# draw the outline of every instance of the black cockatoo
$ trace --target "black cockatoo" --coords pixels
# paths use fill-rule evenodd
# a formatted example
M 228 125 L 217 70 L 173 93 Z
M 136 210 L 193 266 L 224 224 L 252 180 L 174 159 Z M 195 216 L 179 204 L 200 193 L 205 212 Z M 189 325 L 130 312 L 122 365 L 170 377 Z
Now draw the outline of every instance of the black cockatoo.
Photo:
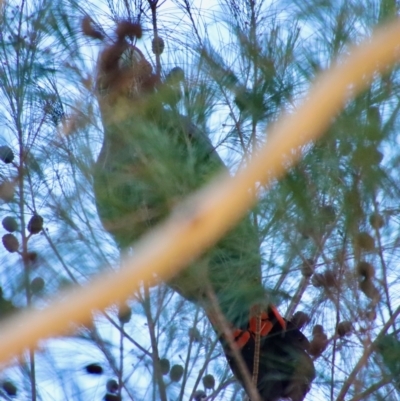
M 313 362 L 308 354 L 309 344 L 307 339 L 293 323 L 282 318 L 274 306 L 270 304 L 260 315 L 260 343 L 258 352 L 256 350 L 256 315 L 250 315 L 246 329 L 233 329 L 234 341 L 240 350 L 245 364 L 251 375 L 253 375 L 255 354 L 258 353 L 258 366 L 257 389 L 263 401 L 276 401 L 282 398 L 294 401 L 302 401 L 309 390 L 311 383 L 315 376 L 315 371 Z M 225 340 L 220 338 L 229 364 L 236 377 L 243 383 L 243 379 L 236 360 Z
M 170 91 L 152 71 L 152 67 L 137 47 L 128 43 L 127 37 L 141 38 L 140 25 L 121 21 L 116 28 L 116 40 L 104 48 L 98 60 L 97 93 L 104 130 L 104 140 L 94 172 L 94 187 L 97 209 L 104 227 L 114 238 L 121 249 L 127 248 L 145 232 L 166 217 L 182 198 L 201 186 L 218 171 L 225 167 L 208 137 L 185 117 L 164 105 Z M 207 310 L 210 305 L 207 293 L 211 288 L 217 299 L 221 310 L 232 327 L 232 332 L 247 332 L 251 334 L 244 345 L 242 340 L 240 346 L 244 360 L 250 367 L 255 348 L 250 323 L 250 312 L 255 305 L 267 306 L 265 292 L 261 282 L 261 260 L 257 230 L 248 217 L 243 220 L 200 260 L 195 261 L 167 284 L 188 300 L 199 304 Z M 302 397 L 292 397 L 294 401 L 301 401 L 307 392 L 314 377 L 313 364 L 306 351 L 306 339 L 295 327 L 282 327 L 274 322 L 270 331 L 262 333 L 260 366 L 258 378 L 258 388 L 264 401 L 272 401 L 294 394 L 291 388 L 297 387 Z M 221 337 L 229 363 L 238 379 L 242 380 L 228 347 Z M 85 19 L 82 27 L 87 35 L 101 39 L 101 34 L 93 29 Z M 306 374 L 300 375 L 297 364 L 306 362 L 308 369 Z M 275 388 L 271 380 L 279 384 L 279 389 Z

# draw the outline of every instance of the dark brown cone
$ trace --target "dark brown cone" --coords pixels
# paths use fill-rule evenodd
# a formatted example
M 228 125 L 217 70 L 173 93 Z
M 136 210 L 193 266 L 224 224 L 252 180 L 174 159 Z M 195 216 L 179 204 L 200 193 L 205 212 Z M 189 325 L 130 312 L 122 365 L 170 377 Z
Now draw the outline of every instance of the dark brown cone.
M 350 335 L 353 329 L 352 323 L 349 321 L 343 321 L 339 323 L 337 327 L 337 333 L 340 337 L 344 337 Z
M 294 325 L 300 330 L 311 321 L 309 315 L 301 311 L 297 311 L 293 316 L 291 320 Z
M 10 147 L 6 146 L 0 146 L 0 160 L 7 164 L 11 163 L 14 159 L 14 154 Z
M 314 272 L 314 263 L 313 259 L 305 259 L 307 260 L 303 261 L 301 268 L 302 275 L 305 277 L 311 277 Z
M 319 357 L 323 352 L 326 349 L 328 341 L 327 342 L 327 337 L 325 333 L 323 333 L 315 335 L 310 343 L 310 349 L 309 351 L 311 355 L 315 357 Z
M 184 369 L 182 365 L 173 365 L 169 373 L 170 375 L 171 380 L 175 382 L 179 382 L 181 379 L 183 375 L 184 371 Z
M 12 234 L 6 234 L 2 237 L 2 241 L 5 248 L 8 252 L 13 253 L 18 251 L 19 247 L 19 243 L 17 238 Z
M 37 234 L 41 232 L 43 228 L 43 219 L 42 217 L 38 215 L 33 215 L 35 216 L 32 216 L 29 222 L 27 227 L 28 231 L 32 234 Z
M 356 268 L 357 274 L 362 277 L 369 280 L 370 279 L 372 279 L 375 275 L 375 268 L 369 263 L 364 261 L 360 261 L 362 262 L 359 262 Z
M 379 229 L 383 227 L 385 223 L 383 216 L 378 213 L 373 213 L 369 218 L 369 222 L 371 226 L 375 229 Z
M 15 232 L 18 228 L 18 224 L 16 220 L 12 217 L 10 216 L 6 216 L 2 221 L 2 225 L 4 229 L 10 233 Z
M 202 380 L 203 382 L 204 387 L 207 389 L 213 389 L 215 386 L 215 379 L 213 375 L 209 374 L 208 374 L 204 376 Z
M 163 53 L 165 46 L 164 40 L 160 37 L 154 37 L 152 41 L 152 52 L 157 55 L 159 55 Z

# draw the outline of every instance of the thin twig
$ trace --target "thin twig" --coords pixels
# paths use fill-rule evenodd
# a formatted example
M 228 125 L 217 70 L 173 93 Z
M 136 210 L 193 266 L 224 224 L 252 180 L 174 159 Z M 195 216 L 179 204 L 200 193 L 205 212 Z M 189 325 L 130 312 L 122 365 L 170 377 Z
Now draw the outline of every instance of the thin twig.
M 161 65 L 159 47 L 158 25 L 157 24 L 157 16 L 158 0 L 148 0 L 149 2 L 150 7 L 152 16 L 152 20 L 153 32 L 154 38 L 153 38 L 157 51 L 155 52 L 156 64 L 156 75 L 161 78 Z
M 261 333 L 260 335 L 261 327 L 261 312 L 259 307 L 257 307 L 256 320 L 255 346 L 254 355 L 253 368 L 252 381 L 255 386 L 257 386 L 258 380 L 259 369 L 260 355 L 260 351 Z
M 120 345 L 119 349 L 120 353 L 119 358 L 120 356 L 120 364 L 118 372 L 118 395 L 121 396 L 122 385 L 123 381 L 123 371 L 124 363 L 123 365 L 124 357 L 124 339 L 123 330 L 121 330 L 120 333 Z M 121 324 L 122 328 L 124 324 Z
M 183 400 L 185 387 L 188 375 L 189 366 L 193 344 L 193 340 L 191 339 L 190 338 L 188 349 L 186 354 L 186 358 L 184 368 L 184 372 L 178 400 Z M 198 317 L 199 313 L 199 308 L 197 308 L 194 320 L 194 322 L 197 322 Z
M 152 356 L 151 352 L 150 352 L 143 347 L 136 341 L 125 331 L 124 332 L 124 328 L 119 325 L 105 312 L 103 312 L 103 314 L 109 322 L 111 324 L 124 335 L 125 339 L 126 338 L 148 357 L 152 357 Z
M 148 323 L 148 327 L 149 331 L 152 348 L 152 352 L 154 373 L 154 377 L 158 385 L 160 397 L 161 401 L 167 401 L 166 389 L 160 369 L 160 364 L 159 360 L 158 345 L 157 339 L 155 333 L 155 327 L 153 319 L 151 310 L 150 297 L 149 291 L 147 286 L 144 286 L 144 296 L 143 305 Z

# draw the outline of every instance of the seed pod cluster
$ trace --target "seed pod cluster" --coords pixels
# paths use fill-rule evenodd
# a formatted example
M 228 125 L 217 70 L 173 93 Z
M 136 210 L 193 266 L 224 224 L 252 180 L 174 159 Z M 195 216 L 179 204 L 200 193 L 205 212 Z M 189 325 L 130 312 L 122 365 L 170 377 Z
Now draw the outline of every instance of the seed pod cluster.
M 351 322 L 349 321 L 341 321 L 343 322 L 339 322 L 337 326 L 337 335 L 338 333 L 339 337 L 343 337 L 351 335 L 351 334 L 353 330 L 353 326 Z
M 160 37 L 158 36 L 152 39 L 152 52 L 156 55 L 160 55 L 163 53 L 165 46 L 164 40 Z
M 3 228 L 10 233 L 11 233 L 15 232 L 18 228 L 18 224 L 14 217 L 10 216 L 7 216 L 3 218 L 2 223 Z
M 321 217 L 321 221 L 323 225 L 329 225 L 335 222 L 336 218 L 336 211 L 334 207 L 330 205 L 326 205 L 322 207 L 320 213 Z
M 35 277 L 31 282 L 30 287 L 31 285 L 31 291 L 35 294 L 39 293 L 44 289 L 45 283 L 44 279 L 41 277 Z
M 365 261 L 360 261 L 357 266 L 356 269 L 358 275 L 363 279 L 365 279 L 370 280 L 374 278 L 375 274 L 375 268 L 369 263 Z
M 39 215 L 36 214 L 32 216 L 28 223 L 27 227 L 28 231 L 32 234 L 37 234 L 41 232 L 43 228 L 43 218 Z
M 367 280 L 367 279 L 360 282 L 360 290 L 370 299 L 375 303 L 379 302 L 380 298 L 380 295 L 378 290 L 375 286 L 372 280 Z
M 181 379 L 183 375 L 184 371 L 184 369 L 182 365 L 173 365 L 171 368 L 169 373 L 171 381 L 175 382 L 179 382 Z
M 372 306 L 372 307 L 367 308 L 367 309 L 363 314 L 366 319 L 370 321 L 374 321 L 376 318 L 377 317 L 376 308 Z
M 109 379 L 107 382 L 106 387 L 108 392 L 112 393 L 116 393 L 118 391 L 119 387 L 117 381 L 113 379 Z
M 202 337 L 199 331 L 196 327 L 191 327 L 190 329 L 189 327 L 188 333 L 190 340 L 194 342 L 200 342 Z
M 361 232 L 356 235 L 355 240 L 355 244 L 361 249 L 367 251 L 371 251 L 375 249 L 375 241 L 374 239 L 369 233 L 365 232 Z
M 120 306 L 118 310 L 118 318 L 121 324 L 125 324 L 127 323 L 131 320 L 132 314 L 131 308 L 125 303 L 121 305 Z
M 103 373 L 103 369 L 101 365 L 97 363 L 92 363 L 85 366 L 85 368 L 86 372 L 90 374 L 96 375 L 100 375 Z
M 12 162 L 14 159 L 14 154 L 12 150 L 9 146 L 3 145 L 5 146 L 0 146 L 0 160 L 6 164 L 12 163 Z
M 5 202 L 9 202 L 13 199 L 15 191 L 15 182 L 7 181 L 9 180 L 4 180 L 4 181 L 0 183 L 0 199 L 4 201 Z
M 11 397 L 15 397 L 17 394 L 17 387 L 11 381 L 7 380 L 1 384 L 2 389 L 7 393 L 7 395 Z
M 209 374 L 208 374 L 204 376 L 202 380 L 203 382 L 204 387 L 207 389 L 213 389 L 215 386 L 215 379 L 213 375 Z
M 362 292 L 370 299 L 375 302 L 378 302 L 380 299 L 380 295 L 378 290 L 373 283 L 373 279 L 375 275 L 375 269 L 373 265 L 365 261 L 360 261 L 356 267 L 356 272 L 360 279 L 359 283 L 359 287 Z
M 18 251 L 19 247 L 19 242 L 17 238 L 12 234 L 8 233 L 10 234 L 5 234 L 2 238 L 2 242 L 4 247 L 8 252 L 13 253 Z
M 311 321 L 310 316 L 304 312 L 300 311 L 297 311 L 293 316 L 291 320 L 292 323 L 300 330 Z
M 162 374 L 163 375 L 167 375 L 169 373 L 170 369 L 170 363 L 169 359 L 165 358 L 163 358 L 159 360 L 160 366 L 160 370 Z
M 323 326 L 321 325 L 315 325 L 313 329 L 313 338 L 311 342 L 310 343 L 310 347 L 309 351 L 311 355 L 315 357 L 319 357 L 327 347 L 328 343 L 327 335 L 324 332 Z
M 33 263 L 37 261 L 38 255 L 36 252 L 32 251 L 31 251 L 23 254 L 24 261 L 28 262 Z
M 372 228 L 377 229 L 381 229 L 384 225 L 385 224 L 384 219 L 382 215 L 378 213 L 372 213 L 369 218 L 369 222 Z
M 307 278 L 311 277 L 314 272 L 314 260 L 312 259 L 307 259 L 303 261 L 301 268 L 301 272 L 303 276 Z

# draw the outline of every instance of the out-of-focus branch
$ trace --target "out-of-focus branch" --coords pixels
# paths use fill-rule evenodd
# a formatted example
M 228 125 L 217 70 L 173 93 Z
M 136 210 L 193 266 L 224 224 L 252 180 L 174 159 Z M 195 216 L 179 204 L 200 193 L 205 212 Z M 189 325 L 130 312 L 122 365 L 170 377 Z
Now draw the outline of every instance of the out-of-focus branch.
M 42 310 L 28 309 L 4 324 L 0 336 L 0 361 L 4 361 L 30 347 L 35 346 L 40 339 L 60 334 L 72 329 L 71 322 L 85 323 L 89 320 L 92 310 L 103 309 L 112 303 L 121 302 L 134 291 L 142 280 L 151 281 L 154 271 L 163 279 L 169 278 L 218 240 L 228 229 L 232 227 L 256 200 L 254 191 L 248 190 L 259 183 L 265 186 L 278 178 L 301 157 L 300 146 L 317 138 L 329 125 L 332 119 L 348 100 L 366 87 L 377 72 L 383 72 L 399 58 L 400 21 L 396 21 L 378 31 L 359 46 L 353 48 L 348 57 L 344 58 L 317 79 L 306 98 L 299 106 L 296 113 L 286 114 L 271 129 L 265 145 L 246 168 L 241 169 L 234 179 L 225 173 L 218 177 L 209 185 L 188 198 L 167 220 L 136 243 L 134 256 L 123 260 L 121 269 L 114 273 L 106 272 L 86 286 L 73 289 L 64 293 L 48 307 Z

